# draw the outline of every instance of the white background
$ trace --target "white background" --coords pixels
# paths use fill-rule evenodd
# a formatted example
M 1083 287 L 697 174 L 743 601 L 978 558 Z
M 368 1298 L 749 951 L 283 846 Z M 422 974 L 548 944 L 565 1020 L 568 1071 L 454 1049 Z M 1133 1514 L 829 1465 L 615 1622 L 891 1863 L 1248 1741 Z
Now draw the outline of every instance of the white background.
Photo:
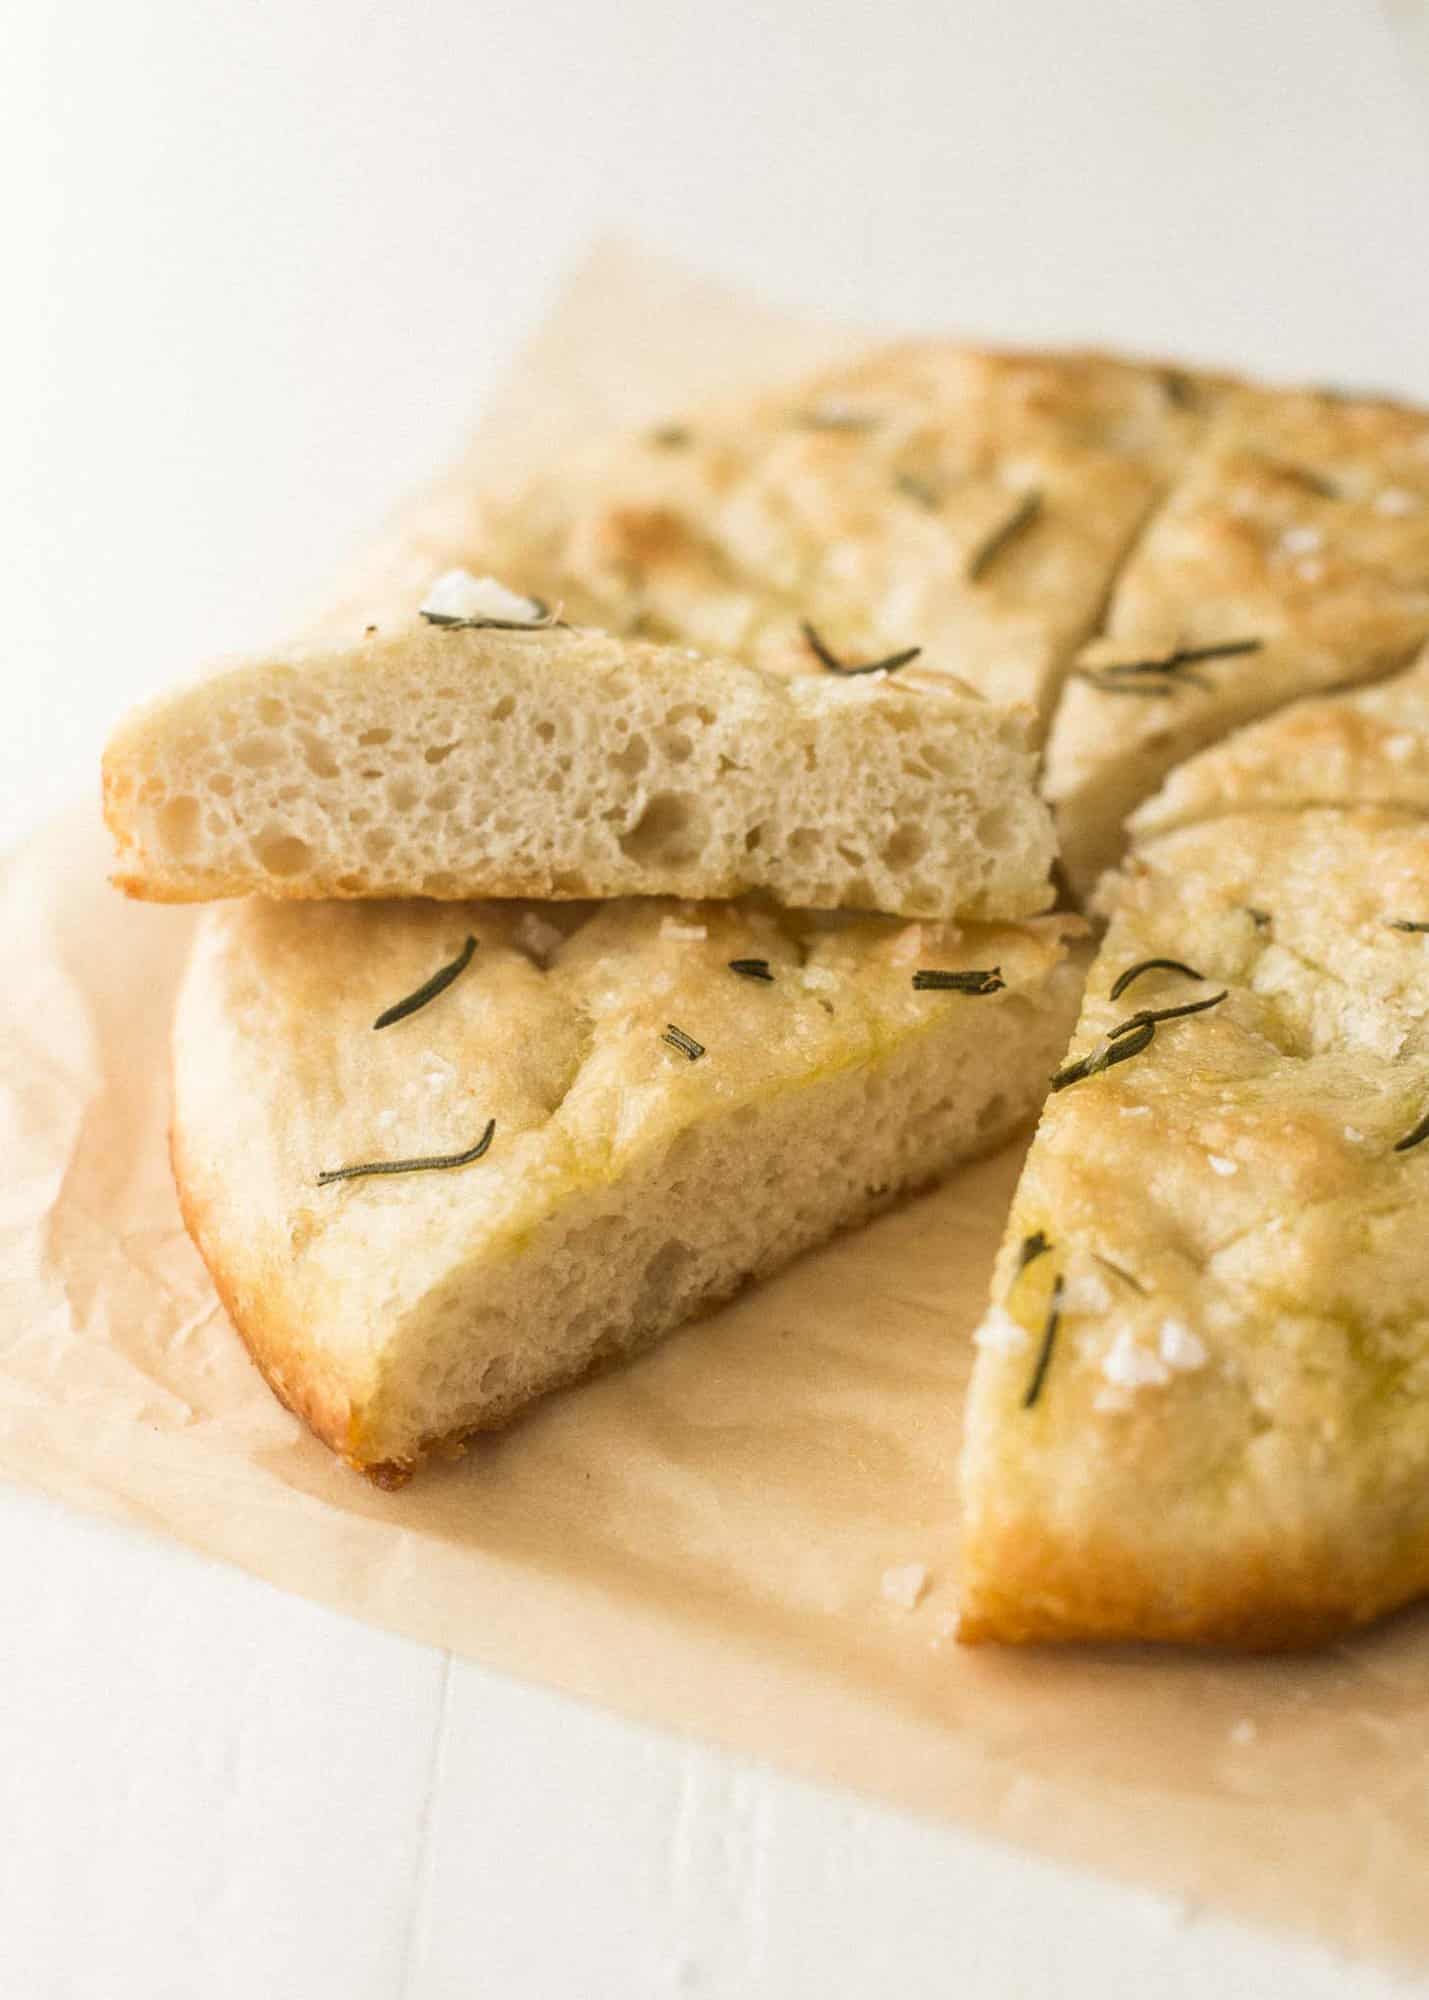
M 394 497 L 450 454 L 487 383 L 594 234 L 616 230 L 795 305 L 884 325 L 941 326 L 1012 339 L 1090 340 L 1429 395 L 1429 14 L 1421 0 L 881 0 L 702 0 L 510 0 L 8 0 L 0 14 L 0 183 L 5 253 L 0 335 L 0 545 L 8 587 L 0 643 L 0 837 L 14 836 L 92 781 L 104 730 L 130 699 L 282 627 Z M 1390 1993 L 1389 1977 L 853 1803 L 644 1732 L 344 1621 L 160 1546 L 89 1527 L 24 1494 L 0 1494 L 0 1994 L 26 2000 L 287 1996 L 382 2000 L 885 1995 Z

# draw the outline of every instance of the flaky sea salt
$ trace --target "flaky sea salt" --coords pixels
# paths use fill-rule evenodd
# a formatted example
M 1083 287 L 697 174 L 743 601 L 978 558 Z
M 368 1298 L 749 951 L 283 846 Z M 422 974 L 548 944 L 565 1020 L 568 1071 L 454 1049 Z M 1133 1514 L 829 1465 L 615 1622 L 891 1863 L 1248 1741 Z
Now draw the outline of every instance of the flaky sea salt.
M 1191 1372 L 1204 1366 L 1208 1359 L 1207 1350 L 1198 1336 L 1180 1320 L 1173 1317 L 1163 1321 L 1159 1334 L 1158 1345 L 1160 1359 L 1175 1372 Z
M 1222 1177 L 1229 1177 L 1235 1175 L 1239 1170 L 1237 1162 L 1224 1156 L 1212 1153 L 1207 1155 L 1209 1165 L 1214 1173 Z
M 974 1345 L 979 1348 L 1001 1353 L 1015 1352 L 1026 1346 L 1030 1335 L 1001 1305 L 992 1305 L 973 1334 Z
M 1319 551 L 1323 547 L 1324 539 L 1322 530 L 1312 525 L 1295 525 L 1285 530 L 1280 537 L 1280 548 L 1288 555 L 1305 555 Z
M 1424 504 L 1419 495 L 1405 488 L 1391 486 L 1383 489 L 1376 495 L 1373 504 L 1375 511 L 1387 516 L 1402 517 L 1419 512 Z
M 1170 1370 L 1159 1354 L 1139 1345 L 1129 1329 L 1122 1329 L 1102 1359 L 1101 1371 L 1107 1382 L 1120 1389 L 1135 1390 L 1143 1387 L 1164 1385 L 1170 1378 Z
M 880 1583 L 880 1592 L 885 1601 L 905 1611 L 912 1611 L 918 1604 L 928 1585 L 929 1573 L 925 1564 L 913 1562 L 889 1568 L 883 1572 Z
M 491 576 L 477 576 L 464 568 L 455 568 L 445 572 L 433 581 L 419 608 L 422 614 L 434 619 L 480 620 L 491 619 L 512 624 L 534 624 L 545 621 L 546 615 L 537 601 L 510 590 Z
M 708 934 L 706 925 L 701 924 L 687 923 L 671 917 L 667 917 L 662 920 L 660 928 L 660 936 L 668 940 L 683 942 L 705 941 Z

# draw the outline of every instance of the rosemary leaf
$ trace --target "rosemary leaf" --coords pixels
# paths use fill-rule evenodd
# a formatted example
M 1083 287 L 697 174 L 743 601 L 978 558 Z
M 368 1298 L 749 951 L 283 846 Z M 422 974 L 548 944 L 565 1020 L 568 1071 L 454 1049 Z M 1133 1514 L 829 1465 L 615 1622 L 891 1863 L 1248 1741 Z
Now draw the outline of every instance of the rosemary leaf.
M 1162 957 L 1151 957 L 1126 968 L 1115 981 L 1109 991 L 1109 999 L 1115 1001 L 1142 975 L 1151 970 L 1165 970 L 1178 972 L 1196 980 L 1203 980 L 1204 976 L 1184 962 Z
M 434 1000 L 456 980 L 469 964 L 477 948 L 477 939 L 469 934 L 460 952 L 454 959 L 444 965 L 417 989 L 382 1012 L 373 1023 L 374 1030 L 381 1030 L 413 1014 Z
M 831 671 L 848 676 L 894 671 L 910 663 L 922 653 L 922 646 L 916 646 L 875 661 L 857 665 L 844 662 L 833 653 L 810 622 L 803 620 L 801 629 L 810 648 L 824 667 Z
M 693 433 L 685 426 L 673 423 L 660 426 L 652 430 L 649 434 L 648 440 L 651 445 L 661 449 L 682 449 L 693 443 Z
M 1414 1148 L 1429 1138 L 1429 1114 L 1426 1114 L 1412 1130 L 1396 1143 L 1393 1149 L 1396 1152 L 1405 1152 Z
M 1264 931 L 1270 927 L 1272 920 L 1271 912 L 1252 906 L 1243 906 L 1257 931 Z
M 979 582 L 1012 542 L 1033 525 L 1042 511 L 1043 497 L 1041 491 L 1033 488 L 1020 499 L 1009 514 L 975 550 L 969 560 L 966 574 L 969 582 Z
M 1042 1341 L 1033 1374 L 1023 1398 L 1023 1409 L 1031 1409 L 1036 1403 L 1041 1393 L 1051 1360 L 1060 1318 L 1060 1306 L 1063 1289 L 1063 1278 L 1059 1273 L 1054 1281 L 1045 1322 Z
M 991 995 L 1006 988 L 999 966 L 988 969 L 957 971 L 934 969 L 919 969 L 912 974 L 912 986 L 915 991 L 950 991 L 970 995 Z
M 319 1172 L 316 1185 L 322 1186 L 366 1176 L 388 1175 L 459 1168 L 479 1159 L 489 1150 L 497 1124 L 493 1117 L 488 1123 L 480 1139 L 472 1148 L 458 1154 L 417 1157 L 403 1160 L 362 1163 Z
M 739 958 L 728 961 L 728 968 L 742 977 L 773 984 L 774 975 L 766 958 Z
M 683 1054 L 693 1063 L 706 1053 L 705 1046 L 670 1022 L 660 1039 Z
M 1050 1089 L 1055 1093 L 1129 1059 L 1144 1051 L 1154 1039 L 1157 1025 L 1151 1019 L 1122 1025 L 1130 1030 L 1116 1039 L 1117 1030 L 1103 1049 L 1062 1068 L 1051 1078 Z
M 936 511 L 942 506 L 943 495 L 933 484 L 914 473 L 905 471 L 897 474 L 894 480 L 895 490 L 930 512 Z
M 1146 1297 L 1146 1287 L 1132 1274 L 1110 1259 L 1093 1250 L 1090 1254 L 1095 1261 L 1123 1281 L 1135 1291 Z
M 1045 1233 L 1040 1230 L 1025 1237 L 1020 1246 L 1014 1280 L 1038 1257 L 1050 1250 L 1052 1246 Z
M 1192 670 L 1199 664 L 1246 655 L 1263 649 L 1264 640 L 1255 637 L 1190 647 L 1179 647 L 1165 655 L 1140 658 L 1093 668 L 1077 668 L 1078 676 L 1103 692 L 1147 692 L 1146 686 L 1131 687 L 1128 683 L 1145 682 L 1162 694 L 1172 692 L 1176 686 L 1188 684 L 1208 692 L 1210 684 Z
M 506 619 L 482 615 L 468 617 L 422 609 L 419 614 L 426 622 L 442 629 L 459 630 L 537 631 L 565 625 L 560 615 L 563 606 L 557 605 L 553 610 L 541 599 L 533 597 L 529 600 L 536 608 L 536 615 L 529 619 Z
M 1405 919 L 1398 919 L 1388 921 L 1388 927 L 1401 932 L 1418 934 L 1429 933 L 1429 921 L 1424 921 Z
M 1202 1000 L 1175 1007 L 1151 1010 L 1140 1010 L 1108 1032 L 1113 1041 L 1127 1035 L 1144 1024 L 1150 1024 L 1154 1028 L 1160 1022 L 1196 1014 L 1217 1006 L 1228 997 L 1228 991 L 1224 991 Z

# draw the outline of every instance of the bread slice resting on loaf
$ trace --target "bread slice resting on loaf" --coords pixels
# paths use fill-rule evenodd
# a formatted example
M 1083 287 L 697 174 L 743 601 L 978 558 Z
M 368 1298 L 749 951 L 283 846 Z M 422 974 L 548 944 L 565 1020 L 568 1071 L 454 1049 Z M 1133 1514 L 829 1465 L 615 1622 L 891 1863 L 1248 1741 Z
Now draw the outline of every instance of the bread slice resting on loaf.
M 900 673 L 823 674 L 790 680 L 679 648 L 616 640 L 593 631 L 452 629 L 413 621 L 343 648 L 262 659 L 219 675 L 139 711 L 114 735 L 104 758 L 105 812 L 118 848 L 115 882 L 133 896 L 196 901 L 251 892 L 288 898 L 532 896 L 560 899 L 666 894 L 723 898 L 762 888 L 789 906 L 865 908 L 934 918 L 1026 916 L 1050 904 L 1051 816 L 1035 791 L 1028 714 Z
M 1067 949 L 1078 919 L 946 927 L 723 904 L 620 900 L 597 905 L 293 903 L 251 898 L 206 912 L 178 1005 L 174 1034 L 173 1162 L 184 1216 L 238 1329 L 278 1395 L 333 1449 L 384 1485 L 400 1482 L 429 1450 L 507 1421 L 536 1397 L 652 1340 L 811 1246 L 1006 1139 L 1034 1114 L 1073 1020 L 1081 977 Z M 373 1022 L 442 967 L 459 968 L 435 997 L 379 1030 Z
M 1276 1647 L 1314 1641 L 1363 1622 L 1429 1589 L 1429 1055 L 1429 811 L 1422 778 L 1429 695 L 1422 672 L 1380 689 L 1299 704 L 1188 765 L 1138 817 L 1144 842 L 1104 895 L 1113 912 L 1061 1082 L 1047 1104 L 1020 1183 L 979 1342 L 965 1435 L 962 1637 L 1016 1641 L 1132 1638 Z

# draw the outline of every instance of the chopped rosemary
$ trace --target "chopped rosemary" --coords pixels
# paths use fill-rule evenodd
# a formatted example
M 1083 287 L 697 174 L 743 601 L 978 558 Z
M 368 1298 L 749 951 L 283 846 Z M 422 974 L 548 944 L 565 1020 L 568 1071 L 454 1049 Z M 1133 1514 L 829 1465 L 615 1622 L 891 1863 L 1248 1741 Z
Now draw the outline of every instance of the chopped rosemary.
M 1396 1143 L 1393 1150 L 1397 1152 L 1404 1152 L 1410 1150 L 1429 1139 L 1429 1114 L 1426 1114 L 1415 1126 L 1412 1130 Z
M 895 475 L 894 484 L 896 490 L 928 511 L 937 511 L 942 505 L 943 495 L 938 488 L 915 473 L 904 471 Z
M 830 649 L 810 622 L 803 620 L 801 629 L 810 648 L 823 665 L 829 670 L 847 676 L 894 671 L 910 663 L 922 653 L 922 646 L 916 646 L 875 661 L 854 665 L 840 660 Z
M 742 977 L 770 983 L 774 982 L 774 975 L 766 958 L 739 958 L 728 961 L 728 968 Z
M 370 624 L 365 627 L 364 636 L 370 636 L 375 635 L 378 631 L 378 626 L 375 624 Z
M 1178 972 L 1197 980 L 1203 980 L 1204 976 L 1184 962 L 1162 957 L 1151 957 L 1126 968 L 1115 981 L 1109 991 L 1109 1000 L 1116 1001 L 1141 975 L 1153 970 L 1166 970 Z
M 685 426 L 673 423 L 656 427 L 649 434 L 648 440 L 651 445 L 663 449 L 682 449 L 693 443 L 693 432 Z
M 1039 1230 L 1024 1238 L 1019 1250 L 1014 1280 L 1038 1257 L 1051 1249 L 1051 1244 L 1043 1231 Z
M 1153 1027 L 1160 1022 L 1196 1014 L 1217 1006 L 1228 997 L 1227 990 L 1202 1000 L 1168 1008 L 1138 1011 L 1108 1033 L 1113 1041 L 1125 1036 L 1143 1024 L 1150 1023 Z
M 394 1161 L 362 1163 L 319 1172 L 316 1185 L 323 1186 L 360 1177 L 459 1168 L 479 1159 L 489 1150 L 497 1124 L 493 1117 L 488 1123 L 481 1137 L 473 1147 L 463 1152 L 450 1155 L 426 1156 Z
M 1388 920 L 1388 927 L 1404 933 L 1429 933 L 1429 921 L 1425 921 L 1406 919 Z
M 706 1053 L 705 1046 L 670 1022 L 660 1039 L 684 1055 L 692 1062 L 697 1060 Z
M 1050 1080 L 1050 1090 L 1055 1093 L 1143 1052 L 1154 1039 L 1156 1028 L 1155 1021 L 1144 1020 L 1133 1024 L 1123 1024 L 1131 1030 L 1117 1039 L 1115 1032 L 1102 1049 L 1062 1068 Z
M 1184 409 L 1196 407 L 1197 400 L 1193 380 L 1181 370 L 1167 367 L 1160 370 L 1160 380 L 1167 400 L 1174 407 Z
M 1180 647 L 1164 655 L 1135 659 L 1100 667 L 1075 669 L 1078 676 L 1103 692 L 1167 697 L 1179 686 L 1188 684 L 1209 692 L 1212 685 L 1193 671 L 1197 664 L 1245 655 L 1263 649 L 1264 641 L 1258 637 L 1192 647 Z
M 979 582 L 1011 543 L 1036 521 L 1042 511 L 1043 497 L 1040 490 L 1034 489 L 1026 493 L 1015 505 L 1010 513 L 984 540 L 969 558 L 966 574 L 969 582 Z
M 1251 919 L 1256 930 L 1261 931 L 1268 929 L 1272 921 L 1271 913 L 1262 909 L 1252 906 L 1243 906 L 1246 913 Z
M 469 934 L 460 952 L 454 959 L 444 965 L 417 989 L 382 1012 L 373 1023 L 374 1030 L 381 1030 L 411 1015 L 435 999 L 453 983 L 470 963 L 477 947 L 477 939 Z
M 1288 483 L 1298 486 L 1320 498 L 1338 500 L 1341 496 L 1339 488 L 1325 476 L 1299 464 L 1271 459 L 1265 461 L 1270 471 Z
M 1035 1405 L 1040 1395 L 1051 1360 L 1060 1318 L 1060 1305 L 1063 1289 L 1063 1278 L 1059 1273 L 1053 1284 L 1040 1349 L 1033 1373 L 1023 1398 L 1023 1409 L 1030 1409 Z
M 989 995 L 1005 989 L 1005 983 L 999 965 L 989 969 L 958 971 L 935 969 L 919 969 L 912 974 L 912 986 L 915 991 L 949 991 L 972 995 Z
M 535 615 L 528 619 L 510 619 L 484 615 L 464 616 L 421 608 L 420 615 L 426 622 L 443 629 L 467 630 L 531 631 L 548 629 L 563 625 L 560 614 L 563 607 L 558 604 L 553 610 L 541 599 L 532 596 L 528 601 L 535 607 Z

